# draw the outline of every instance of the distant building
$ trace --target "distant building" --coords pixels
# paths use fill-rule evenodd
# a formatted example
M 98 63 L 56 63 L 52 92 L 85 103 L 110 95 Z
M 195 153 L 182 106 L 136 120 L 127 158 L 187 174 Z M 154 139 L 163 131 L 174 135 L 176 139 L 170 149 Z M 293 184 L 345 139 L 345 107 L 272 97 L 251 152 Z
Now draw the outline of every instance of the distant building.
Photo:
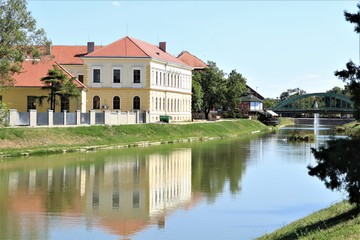
M 252 94 L 251 93 L 247 95 L 242 97 L 241 98 L 239 105 L 239 108 L 243 116 L 248 116 L 256 114 L 258 112 L 262 112 L 263 110 L 263 105 L 262 100 L 261 100 Z
M 251 94 L 260 100 L 263 101 L 265 98 L 260 94 L 248 85 L 245 86 L 247 87 L 250 94 Z
M 177 58 L 181 60 L 183 62 L 192 67 L 193 67 L 193 70 L 202 70 L 209 67 L 209 66 L 200 59 L 194 55 L 191 54 L 187 51 L 182 51 L 178 56 Z

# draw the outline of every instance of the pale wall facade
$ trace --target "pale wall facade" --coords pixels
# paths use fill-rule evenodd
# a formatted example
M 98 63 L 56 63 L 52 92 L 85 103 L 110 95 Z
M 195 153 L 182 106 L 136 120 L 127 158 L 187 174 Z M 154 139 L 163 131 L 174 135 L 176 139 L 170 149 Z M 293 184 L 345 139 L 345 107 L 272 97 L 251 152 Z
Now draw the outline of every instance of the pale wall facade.
M 149 112 L 151 122 L 159 121 L 161 115 L 171 116 L 173 121 L 191 121 L 191 68 L 148 58 L 131 58 L 127 59 L 121 58 L 83 58 L 84 63 L 83 67 L 84 79 L 84 83 L 88 89 L 86 103 L 86 111 L 93 110 L 132 111 L 137 110 Z M 135 106 L 134 99 L 138 97 L 139 105 Z M 117 75 L 120 79 L 114 80 L 114 75 Z M 75 69 L 71 69 L 74 73 L 79 70 Z M 138 74 L 135 80 L 135 71 Z

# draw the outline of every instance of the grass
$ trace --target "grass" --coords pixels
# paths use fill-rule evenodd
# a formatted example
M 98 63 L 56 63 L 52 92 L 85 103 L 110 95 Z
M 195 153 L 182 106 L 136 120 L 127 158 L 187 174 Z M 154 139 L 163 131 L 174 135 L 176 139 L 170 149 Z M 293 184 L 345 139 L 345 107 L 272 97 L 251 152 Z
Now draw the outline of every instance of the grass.
M 360 222 L 359 209 L 354 205 L 352 205 L 345 201 L 333 205 L 326 209 L 321 210 L 310 215 L 309 216 L 294 222 L 270 234 L 258 238 L 258 240 L 267 240 L 308 239 L 322 239 L 326 240 L 337 239 L 360 239 Z
M 263 131 L 269 131 L 268 127 L 257 121 L 242 119 L 241 120 L 197 123 L 187 124 L 146 124 L 130 125 L 108 126 L 57 127 L 51 128 L 31 128 L 27 127 L 17 128 L 0 128 L 0 155 L 9 157 L 14 156 L 43 154 L 58 153 L 66 151 L 78 151 L 83 148 L 88 149 L 94 149 L 114 147 L 120 147 L 137 146 L 141 143 L 147 142 L 154 143 L 169 143 L 183 141 L 191 141 L 196 140 L 200 141 L 215 138 L 224 138 L 242 136 L 258 130 Z
M 289 137 L 287 139 L 290 141 L 300 141 L 311 142 L 315 141 L 315 135 L 311 133 L 302 133 L 299 131 L 293 131 Z
M 336 128 L 337 133 L 343 134 L 351 136 L 360 136 L 360 122 L 358 121 L 355 121 L 339 126 Z

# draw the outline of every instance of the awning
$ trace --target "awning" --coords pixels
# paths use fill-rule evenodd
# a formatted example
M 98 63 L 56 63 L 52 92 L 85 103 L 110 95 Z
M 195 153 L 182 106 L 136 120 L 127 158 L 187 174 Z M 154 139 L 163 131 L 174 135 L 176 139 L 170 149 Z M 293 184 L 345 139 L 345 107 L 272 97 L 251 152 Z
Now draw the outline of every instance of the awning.
M 278 114 L 271 110 L 266 110 L 267 113 L 271 114 L 271 116 L 276 117 L 278 116 Z

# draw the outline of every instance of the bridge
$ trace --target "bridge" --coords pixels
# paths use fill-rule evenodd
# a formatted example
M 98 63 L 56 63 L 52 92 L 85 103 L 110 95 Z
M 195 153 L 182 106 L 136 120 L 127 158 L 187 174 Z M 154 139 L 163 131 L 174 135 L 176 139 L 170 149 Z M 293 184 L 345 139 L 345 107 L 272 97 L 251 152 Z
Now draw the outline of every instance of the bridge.
M 290 117 L 305 115 L 310 115 L 314 113 L 320 113 L 321 115 L 334 116 L 339 115 L 341 116 L 349 114 L 352 115 L 354 110 L 353 107 L 353 103 L 350 98 L 346 96 L 341 94 L 331 93 L 311 93 L 309 94 L 299 95 L 291 97 L 277 104 L 272 110 L 284 116 L 292 116 Z M 315 107 L 315 103 L 317 103 L 317 107 Z

